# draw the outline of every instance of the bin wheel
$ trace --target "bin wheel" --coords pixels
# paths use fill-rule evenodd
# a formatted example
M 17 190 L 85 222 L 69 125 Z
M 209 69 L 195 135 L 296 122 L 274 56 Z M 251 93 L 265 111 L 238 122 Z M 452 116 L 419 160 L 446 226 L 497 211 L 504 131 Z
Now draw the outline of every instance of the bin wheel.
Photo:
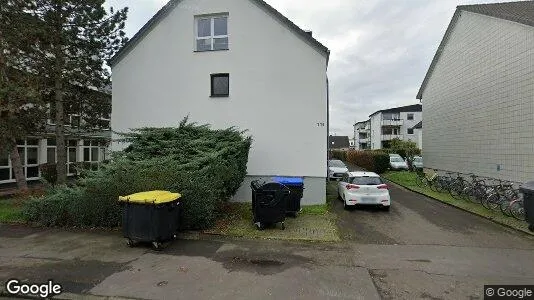
M 284 230 L 285 230 L 285 225 L 283 221 L 281 224 L 281 229 Z
M 135 242 L 131 239 L 126 239 L 126 245 L 129 247 L 133 247 L 135 246 Z
M 155 250 L 161 250 L 163 247 L 162 243 L 154 241 L 153 243 L 152 241 L 152 245 L 154 249 Z
M 534 224 L 530 224 L 528 228 L 530 231 L 534 232 Z
M 257 229 L 261 231 L 262 230 L 266 227 L 261 223 L 256 223 L 256 225 Z

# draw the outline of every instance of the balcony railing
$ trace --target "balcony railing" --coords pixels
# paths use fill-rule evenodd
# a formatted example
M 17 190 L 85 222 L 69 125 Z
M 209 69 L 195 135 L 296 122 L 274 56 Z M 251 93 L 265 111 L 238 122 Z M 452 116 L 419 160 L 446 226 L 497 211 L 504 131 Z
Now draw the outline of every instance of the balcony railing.
M 397 138 L 402 140 L 403 139 L 403 135 L 401 134 L 382 134 L 381 139 L 382 141 L 386 141 L 395 139 Z
M 388 120 L 382 120 L 381 122 L 382 126 L 402 126 L 404 121 L 405 120 L 399 119 L 392 119 Z

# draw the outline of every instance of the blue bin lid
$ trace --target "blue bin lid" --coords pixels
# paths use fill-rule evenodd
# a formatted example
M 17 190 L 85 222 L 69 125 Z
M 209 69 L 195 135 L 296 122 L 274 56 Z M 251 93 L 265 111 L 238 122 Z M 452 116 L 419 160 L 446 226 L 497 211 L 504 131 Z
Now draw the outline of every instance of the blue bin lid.
M 273 177 L 273 181 L 286 185 L 303 185 L 304 183 L 303 178 L 299 177 Z

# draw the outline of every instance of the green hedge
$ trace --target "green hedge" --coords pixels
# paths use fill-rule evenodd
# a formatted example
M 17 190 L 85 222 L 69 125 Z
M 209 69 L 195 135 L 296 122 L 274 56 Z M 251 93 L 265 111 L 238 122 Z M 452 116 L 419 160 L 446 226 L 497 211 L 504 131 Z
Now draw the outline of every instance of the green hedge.
M 347 163 L 351 164 L 356 165 L 370 171 L 380 174 L 386 171 L 389 167 L 389 155 L 381 151 L 372 150 L 368 151 L 354 150 L 350 150 L 345 153 Z
M 202 229 L 211 227 L 215 222 L 220 204 L 234 195 L 246 176 L 246 166 L 252 139 L 233 128 L 222 130 L 211 130 L 208 125 L 189 124 L 186 119 L 176 128 L 146 128 L 135 130 L 132 134 L 126 135 L 125 140 L 131 144 L 125 151 L 114 154 L 112 161 L 102 165 L 96 170 L 86 170 L 73 188 L 63 186 L 52 189 L 43 197 L 35 198 L 28 202 L 23 211 L 27 221 L 37 222 L 47 226 L 78 226 L 111 227 L 119 226 L 121 222 L 121 208 L 117 200 L 119 196 L 150 190 L 167 190 L 183 194 L 181 200 L 184 210 L 182 224 L 184 229 Z

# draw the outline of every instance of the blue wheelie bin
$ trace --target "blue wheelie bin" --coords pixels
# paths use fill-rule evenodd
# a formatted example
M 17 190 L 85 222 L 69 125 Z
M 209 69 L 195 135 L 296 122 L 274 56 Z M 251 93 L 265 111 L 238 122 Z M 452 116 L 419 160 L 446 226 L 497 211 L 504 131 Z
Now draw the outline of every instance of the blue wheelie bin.
M 301 200 L 303 196 L 304 185 L 304 181 L 302 177 L 273 177 L 272 180 L 281 184 L 287 187 L 290 191 L 289 200 L 288 198 L 286 209 L 286 214 L 290 216 L 296 217 L 299 212 L 300 212 L 301 208 Z

